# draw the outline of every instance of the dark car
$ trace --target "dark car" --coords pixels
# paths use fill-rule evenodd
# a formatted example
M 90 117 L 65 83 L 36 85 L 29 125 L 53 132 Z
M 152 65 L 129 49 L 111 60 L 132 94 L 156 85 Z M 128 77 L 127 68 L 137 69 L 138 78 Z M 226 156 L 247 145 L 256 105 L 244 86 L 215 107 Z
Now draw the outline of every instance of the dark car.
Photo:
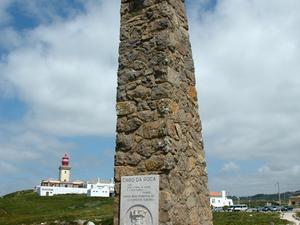
M 266 206 L 262 208 L 262 211 L 265 212 L 271 211 L 270 207 Z
M 280 211 L 281 208 L 278 206 L 271 206 L 270 209 L 270 211 L 275 212 Z
M 292 211 L 293 209 L 293 207 L 289 206 L 282 206 L 281 209 L 281 211 Z

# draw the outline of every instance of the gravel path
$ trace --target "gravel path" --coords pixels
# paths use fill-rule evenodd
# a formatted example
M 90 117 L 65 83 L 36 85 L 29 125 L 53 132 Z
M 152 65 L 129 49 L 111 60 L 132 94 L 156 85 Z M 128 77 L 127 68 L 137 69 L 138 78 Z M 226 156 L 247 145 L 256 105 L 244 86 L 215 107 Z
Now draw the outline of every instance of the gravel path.
M 284 212 L 282 216 L 282 220 L 283 219 L 293 222 L 295 225 L 300 225 L 300 221 L 295 219 L 293 216 L 294 214 L 295 216 L 295 212 Z

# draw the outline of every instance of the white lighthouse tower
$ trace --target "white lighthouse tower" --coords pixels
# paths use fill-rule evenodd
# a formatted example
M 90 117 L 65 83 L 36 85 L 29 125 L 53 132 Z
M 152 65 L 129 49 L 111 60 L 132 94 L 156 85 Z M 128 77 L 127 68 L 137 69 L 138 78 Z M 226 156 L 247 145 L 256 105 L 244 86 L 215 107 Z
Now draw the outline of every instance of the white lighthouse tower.
M 66 153 L 62 159 L 61 166 L 59 168 L 59 180 L 62 182 L 70 182 L 70 174 L 71 176 L 70 172 L 71 168 L 69 165 L 69 158 L 67 154 Z

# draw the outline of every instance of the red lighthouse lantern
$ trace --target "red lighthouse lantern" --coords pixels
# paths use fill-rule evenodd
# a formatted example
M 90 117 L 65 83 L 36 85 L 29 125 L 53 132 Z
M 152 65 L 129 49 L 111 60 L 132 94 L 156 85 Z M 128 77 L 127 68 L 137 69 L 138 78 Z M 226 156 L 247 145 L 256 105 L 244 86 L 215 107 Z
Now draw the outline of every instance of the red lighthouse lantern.
M 62 166 L 69 166 L 69 158 L 67 154 L 66 153 L 62 159 Z

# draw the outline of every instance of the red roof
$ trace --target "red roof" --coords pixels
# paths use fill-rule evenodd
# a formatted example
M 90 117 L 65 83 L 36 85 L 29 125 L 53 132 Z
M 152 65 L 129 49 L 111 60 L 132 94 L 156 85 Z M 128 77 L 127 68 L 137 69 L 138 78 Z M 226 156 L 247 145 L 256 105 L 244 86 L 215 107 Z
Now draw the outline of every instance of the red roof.
M 210 192 L 209 196 L 210 195 L 212 197 L 218 197 L 222 196 L 222 193 L 220 192 Z

